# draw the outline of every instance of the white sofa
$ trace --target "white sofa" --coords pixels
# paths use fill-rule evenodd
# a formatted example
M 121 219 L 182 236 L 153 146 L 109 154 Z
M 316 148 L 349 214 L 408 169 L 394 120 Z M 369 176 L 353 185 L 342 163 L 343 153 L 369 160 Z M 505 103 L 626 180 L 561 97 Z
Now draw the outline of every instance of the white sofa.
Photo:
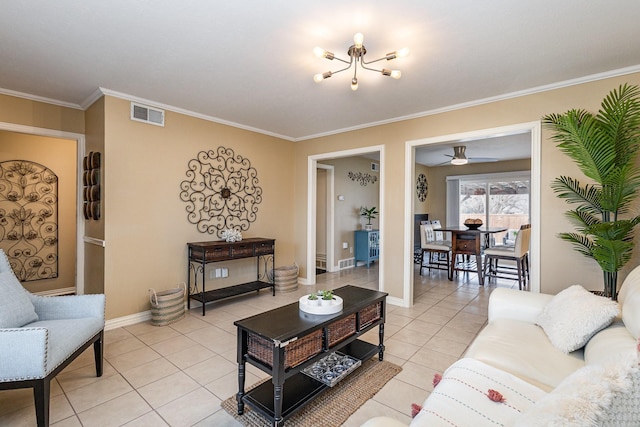
M 488 322 L 467 350 L 464 357 L 448 368 L 411 423 L 410 427 L 435 426 L 497 425 L 530 426 L 640 425 L 640 370 L 639 366 L 640 340 L 640 267 L 636 267 L 626 278 L 620 289 L 617 308 L 611 301 L 605 303 L 620 313 L 609 325 L 595 333 L 582 336 L 587 344 L 567 354 L 556 347 L 563 345 L 544 323 L 543 317 L 559 304 L 572 305 L 571 292 L 567 289 L 556 296 L 499 288 L 491 293 L 488 311 Z M 571 328 L 586 324 L 600 315 L 587 316 L 588 309 L 580 309 L 576 317 L 567 308 L 564 320 L 555 321 L 551 326 Z M 401 427 L 404 423 L 385 417 L 377 417 L 366 422 L 363 427 Z M 491 389 L 499 392 L 497 399 Z M 408 412 L 412 402 L 406 402 Z M 572 321 L 582 315 L 582 320 Z M 535 322 L 543 324 L 544 329 Z

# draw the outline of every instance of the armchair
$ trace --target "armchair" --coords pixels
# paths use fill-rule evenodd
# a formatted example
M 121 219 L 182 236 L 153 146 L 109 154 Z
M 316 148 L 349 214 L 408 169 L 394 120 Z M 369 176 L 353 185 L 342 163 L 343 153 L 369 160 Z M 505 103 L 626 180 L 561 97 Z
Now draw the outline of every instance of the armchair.
M 103 368 L 103 348 L 105 295 L 86 295 L 46 297 L 34 295 L 24 289 L 13 273 L 5 253 L 0 249 L 0 390 L 26 388 L 33 388 L 37 422 L 38 427 L 45 427 L 49 425 L 49 401 L 51 380 L 88 347 L 93 344 L 96 367 L 96 376 L 101 377 Z

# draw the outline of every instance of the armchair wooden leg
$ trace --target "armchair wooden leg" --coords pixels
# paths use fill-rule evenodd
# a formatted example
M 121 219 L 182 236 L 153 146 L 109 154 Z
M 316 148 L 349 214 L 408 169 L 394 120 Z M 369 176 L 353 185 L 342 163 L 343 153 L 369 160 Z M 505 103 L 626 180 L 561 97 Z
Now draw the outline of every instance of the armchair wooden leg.
M 36 412 L 37 426 L 40 427 L 49 427 L 49 412 L 50 390 L 50 378 L 47 377 L 36 382 L 33 389 Z
M 94 356 L 96 368 L 96 376 L 100 378 L 103 374 L 103 347 L 104 331 L 102 331 L 98 339 L 94 343 Z

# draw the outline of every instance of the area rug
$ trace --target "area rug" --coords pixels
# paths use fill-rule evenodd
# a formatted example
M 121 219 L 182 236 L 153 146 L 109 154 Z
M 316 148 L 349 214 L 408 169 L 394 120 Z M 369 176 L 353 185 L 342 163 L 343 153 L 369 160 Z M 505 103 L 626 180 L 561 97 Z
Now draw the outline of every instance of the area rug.
M 319 396 L 284 423 L 288 427 L 339 427 L 362 405 L 373 396 L 390 380 L 403 369 L 398 366 L 387 361 L 379 362 L 376 357 L 365 362 L 345 379 Z M 244 415 L 238 415 L 235 394 L 224 401 L 221 406 L 237 420 L 247 427 L 268 427 L 272 424 L 258 413 L 252 410 L 249 406 L 245 404 Z M 257 386 L 263 382 L 272 380 L 268 378 L 247 388 L 247 391 Z

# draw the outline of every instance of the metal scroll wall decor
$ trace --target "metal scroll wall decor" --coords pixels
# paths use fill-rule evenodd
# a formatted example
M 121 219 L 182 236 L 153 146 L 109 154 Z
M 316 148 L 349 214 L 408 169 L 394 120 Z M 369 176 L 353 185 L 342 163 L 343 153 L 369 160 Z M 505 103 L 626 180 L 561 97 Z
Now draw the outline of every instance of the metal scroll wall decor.
M 426 200 L 428 193 L 428 183 L 427 179 L 425 175 L 421 173 L 421 174 L 418 175 L 416 182 L 416 193 L 417 197 L 420 202 L 424 202 Z
M 353 181 L 357 181 L 359 182 L 361 186 L 365 186 L 369 183 L 375 184 L 377 181 L 377 176 L 369 174 L 370 173 L 352 172 L 348 172 L 348 177 Z
M 20 281 L 31 281 L 58 277 L 58 176 L 45 166 L 34 162 L 21 160 L 0 162 L 0 246 L 8 256 L 12 269 Z
M 84 218 L 88 220 L 98 220 L 100 217 L 100 171 L 101 157 L 99 152 L 90 152 L 83 160 L 83 206 Z
M 245 232 L 257 218 L 258 206 L 262 201 L 262 188 L 258 186 L 257 170 L 253 167 L 248 159 L 234 153 L 232 149 L 220 146 L 215 150 L 202 151 L 198 153 L 197 158 L 189 161 L 186 175 L 188 179 L 181 182 L 180 199 L 187 203 L 188 221 L 196 226 L 201 233 L 214 234 L 221 239 L 224 229 L 233 229 Z

